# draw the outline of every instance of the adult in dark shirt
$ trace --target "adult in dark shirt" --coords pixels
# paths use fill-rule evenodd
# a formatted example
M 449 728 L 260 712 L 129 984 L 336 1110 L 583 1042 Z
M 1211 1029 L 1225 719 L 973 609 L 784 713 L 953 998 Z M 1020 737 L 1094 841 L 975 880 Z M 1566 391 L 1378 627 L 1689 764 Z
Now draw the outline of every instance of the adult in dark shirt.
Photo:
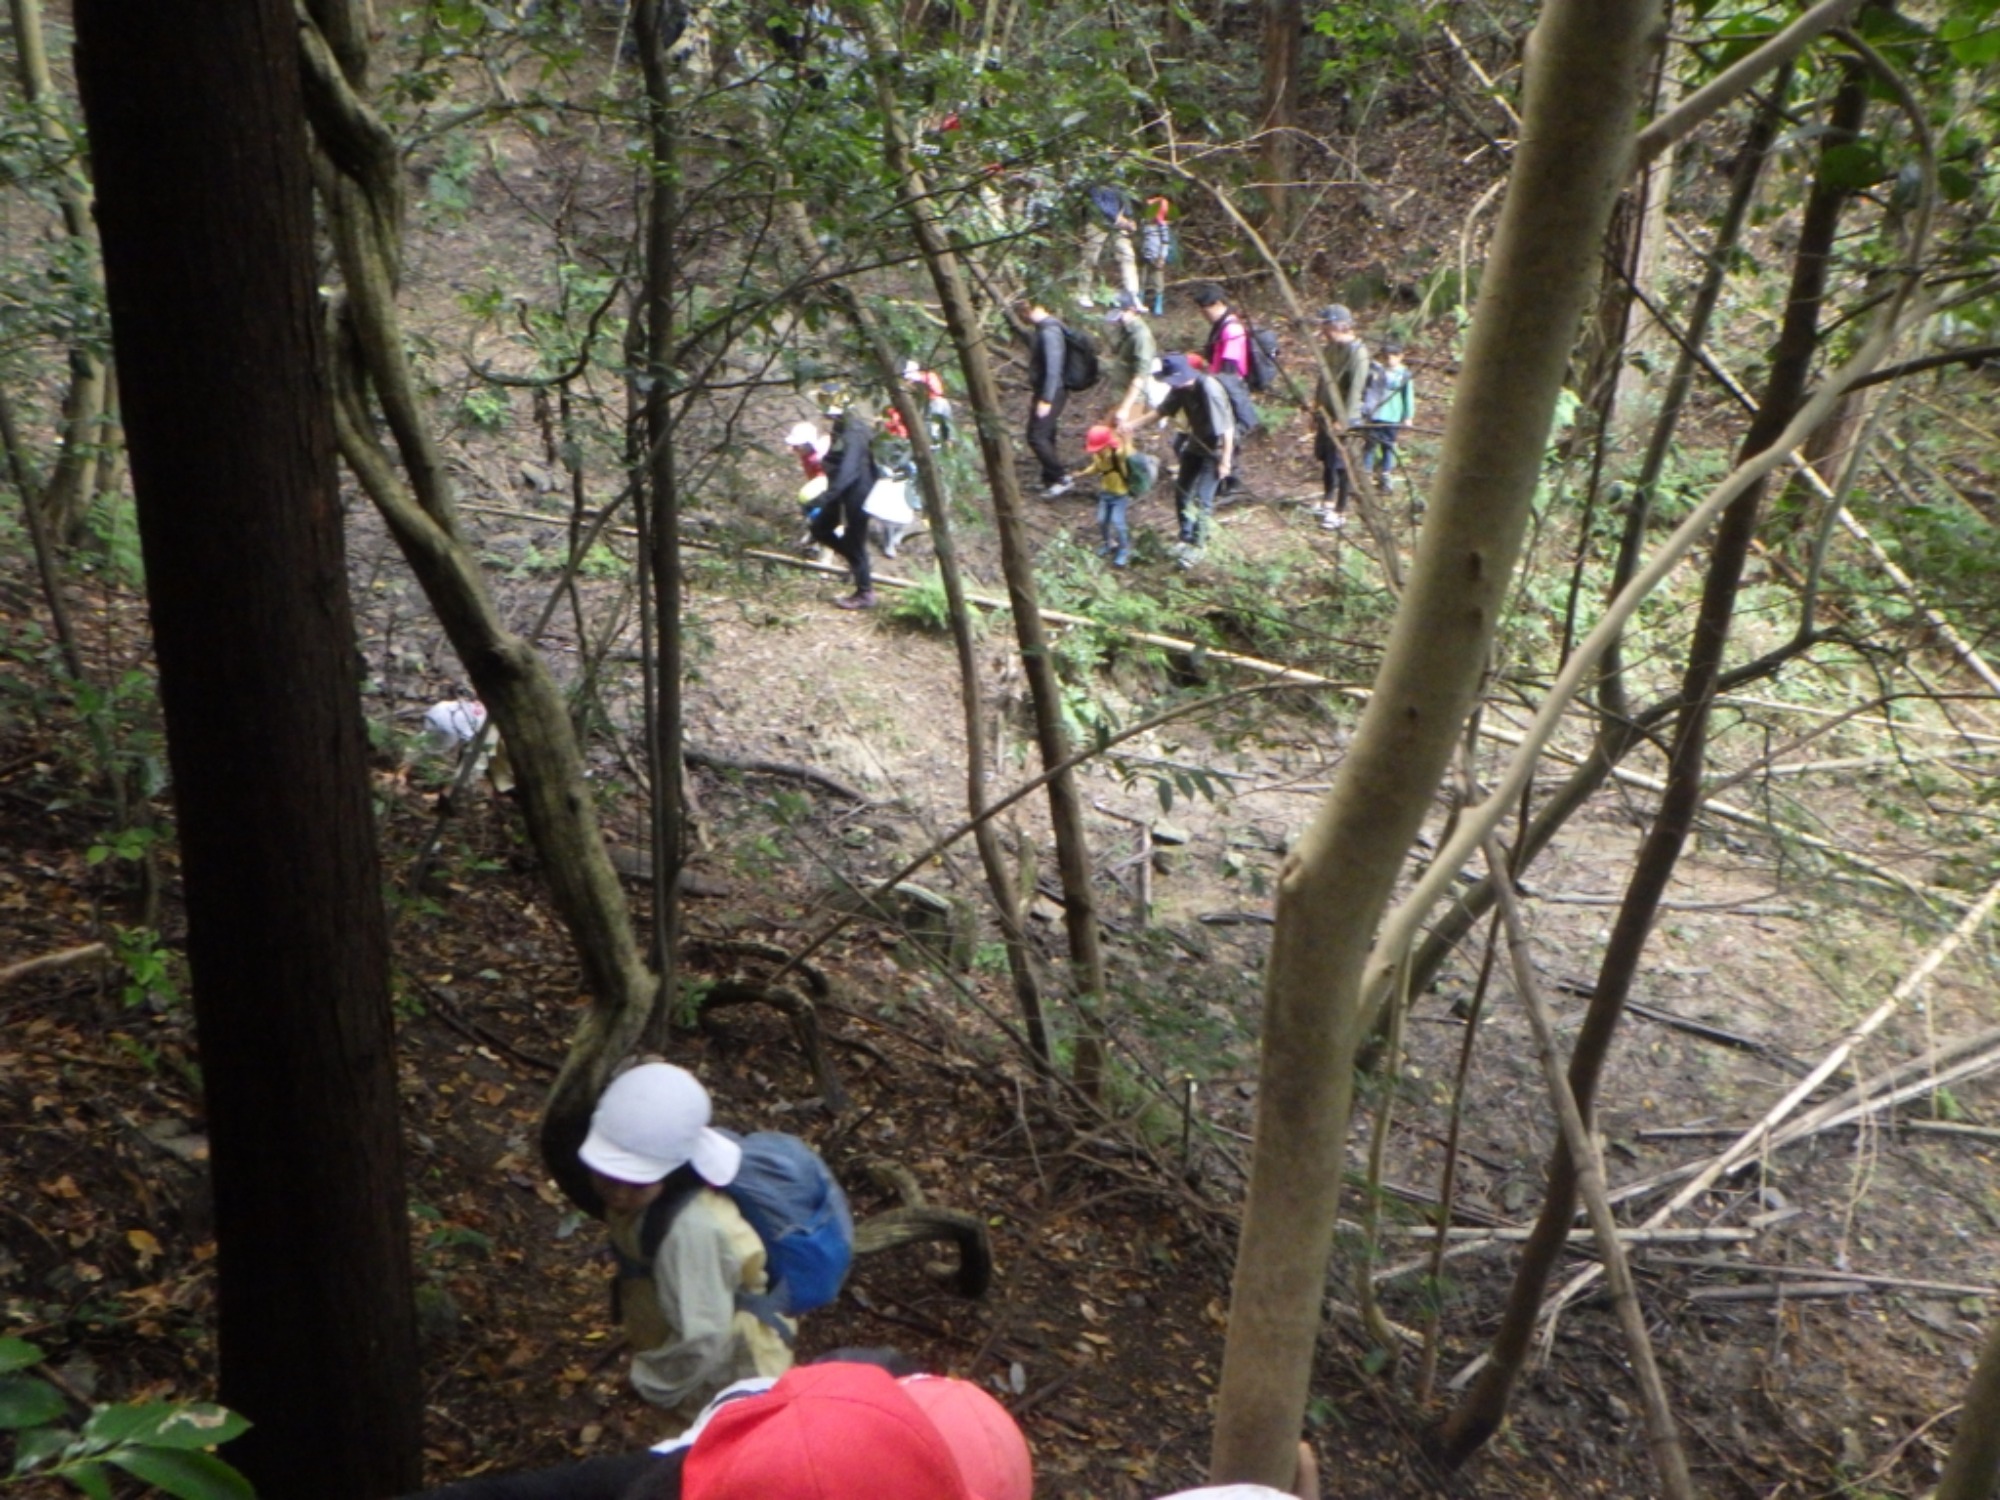
M 859 412 L 827 413 L 835 422 L 831 448 L 824 461 L 829 486 L 810 527 L 815 540 L 837 552 L 848 565 L 854 584 L 853 594 L 834 601 L 842 609 L 870 609 L 876 606 L 869 555 L 868 517 L 863 509 L 877 477 L 872 451 L 873 432 L 869 423 Z
M 1016 314 L 1029 324 L 1031 343 L 1029 367 L 1031 402 L 1025 441 L 1037 459 L 1046 498 L 1056 498 L 1073 488 L 1069 474 L 1057 451 L 1058 424 L 1069 393 L 1064 379 L 1066 331 L 1064 326 L 1042 303 L 1026 298 L 1016 305 Z
M 1182 549 L 1177 559 L 1186 567 L 1198 559 L 1211 529 L 1215 495 L 1222 479 L 1232 471 L 1235 456 L 1236 424 L 1227 394 L 1213 377 L 1194 369 L 1184 354 L 1170 354 L 1159 360 L 1153 373 L 1170 388 L 1156 415 L 1162 420 L 1180 418 L 1185 429 L 1180 439 L 1175 501 Z

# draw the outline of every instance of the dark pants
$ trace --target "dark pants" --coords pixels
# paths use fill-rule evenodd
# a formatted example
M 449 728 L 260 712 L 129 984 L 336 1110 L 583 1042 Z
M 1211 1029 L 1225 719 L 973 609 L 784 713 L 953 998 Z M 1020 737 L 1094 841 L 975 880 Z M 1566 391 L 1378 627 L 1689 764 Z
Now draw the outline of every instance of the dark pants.
M 531 1472 L 479 1477 L 414 1496 L 408 1500 L 618 1500 L 633 1493 L 676 1495 L 681 1455 L 666 1458 L 648 1452 L 592 1459 Z M 657 1481 L 645 1490 L 636 1488 L 641 1478 Z
M 1379 425 L 1360 428 L 1364 440 L 1363 469 L 1379 477 L 1387 477 L 1395 468 L 1399 428 L 1393 425 Z
M 1045 416 L 1034 415 L 1038 400 L 1031 404 L 1026 431 L 1026 442 L 1040 464 L 1042 484 L 1052 487 L 1067 478 L 1067 471 L 1058 457 L 1056 445 L 1058 425 L 1065 406 L 1068 393 L 1066 389 L 1059 389 L 1050 405 L 1050 412 Z
M 1201 547 L 1206 544 L 1213 515 L 1215 498 L 1220 481 L 1219 457 L 1196 442 L 1188 441 L 1183 445 L 1176 483 L 1176 510 L 1181 542 Z
M 857 595 L 872 592 L 872 577 L 868 540 L 869 520 L 863 508 L 865 500 L 848 505 L 825 504 L 815 514 L 811 529 L 814 539 L 837 552 L 849 566 Z M 836 526 L 843 527 L 840 535 L 833 534 Z
M 1323 476 L 1323 497 L 1341 511 L 1346 509 L 1351 493 L 1351 481 L 1342 447 L 1322 420 L 1316 427 L 1315 454 L 1321 463 Z

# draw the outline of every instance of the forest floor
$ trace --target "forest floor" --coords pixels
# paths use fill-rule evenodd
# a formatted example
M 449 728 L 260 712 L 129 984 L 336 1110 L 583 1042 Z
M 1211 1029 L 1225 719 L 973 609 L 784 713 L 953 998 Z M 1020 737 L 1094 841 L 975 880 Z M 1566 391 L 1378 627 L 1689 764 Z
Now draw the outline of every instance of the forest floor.
M 823 951 L 823 1023 L 851 1107 L 830 1113 L 783 1018 L 750 1006 L 706 1013 L 672 1048 L 714 1091 L 722 1124 L 796 1129 L 825 1151 L 865 1212 L 884 1205 L 865 1169 L 877 1157 L 905 1166 L 934 1202 L 986 1217 L 999 1271 L 987 1298 L 964 1300 L 921 1249 L 864 1259 L 837 1305 L 806 1320 L 801 1351 L 886 1343 L 995 1390 L 1030 1434 L 1044 1494 L 1134 1500 L 1197 1481 L 1206 1450 L 1256 1085 L 1255 1044 L 1271 879 L 1334 774 L 1350 709 L 1299 693 L 1226 725 L 1185 720 L 1082 772 L 1105 897 L 1122 1086 L 1101 1118 L 1046 1090 L 996 1020 L 1012 1003 L 990 942 L 954 947 L 889 918 L 859 920 Z M 509 802 L 475 792 L 438 826 L 446 769 L 413 749 L 424 706 L 464 688 L 419 594 L 371 515 L 352 510 L 350 544 L 393 914 L 402 1088 L 427 1380 L 427 1470 L 437 1480 L 649 1444 L 661 1425 L 625 1384 L 600 1236 L 554 1192 L 532 1146 L 543 1092 L 582 1009 L 575 966 Z M 1719 1497 L 1915 1495 L 1934 1482 L 1955 1401 L 2000 1288 L 1996 1136 L 1887 1127 L 1830 1132 L 1714 1189 L 1675 1222 L 1718 1238 L 1634 1247 L 1642 1299 L 1703 1491 Z M 710 751 L 807 767 L 853 787 L 855 799 L 793 776 L 691 771 L 698 889 L 687 910 L 688 965 L 698 979 L 756 970 L 747 944 L 795 951 L 864 888 L 958 820 L 964 739 L 954 662 L 943 636 L 830 608 L 837 581 L 731 553 L 792 540 L 789 462 L 767 451 L 744 460 L 761 500 L 705 521 L 719 552 L 690 560 L 688 741 Z M 177 959 L 149 977 L 143 952 L 128 965 L 55 968 L 0 991 L 0 1327 L 43 1344 L 81 1398 L 210 1392 L 213 1267 L 194 1041 Z M 1308 1421 L 1330 1496 L 1654 1494 L 1618 1326 L 1600 1296 L 1566 1313 L 1499 1439 L 1457 1476 L 1418 1456 L 1448 1397 L 1412 1399 L 1416 1348 L 1379 1349 L 1351 1312 L 1353 1267 L 1371 1268 L 1389 1319 L 1412 1331 L 1440 1312 L 1440 1388 L 1478 1357 L 1514 1269 L 1509 1241 L 1467 1239 L 1433 1283 L 1425 1259 L 1460 1053 L 1484 949 L 1472 942 L 1413 1009 L 1392 1104 L 1378 1250 L 1343 1233 Z M 1750 829 L 1710 823 L 1680 868 L 1623 1032 L 1598 1107 L 1617 1183 L 1721 1148 L 1883 997 L 1939 932 L 1898 897 Z M 0 556 L 0 964 L 99 940 L 141 919 L 134 863 L 104 849 L 106 818 L 78 723 L 48 672 L 31 572 Z M 1555 1130 L 1504 959 L 1493 977 L 1466 1077 L 1454 1224 L 1513 1230 L 1533 1216 Z M 1538 961 L 1572 1037 L 1651 796 L 1614 788 L 1574 820 L 1529 877 Z M 1246 500 L 1223 511 L 1216 566 L 1315 566 L 1380 594 L 1356 533 L 1323 534 L 1297 500 L 1315 487 L 1295 423 L 1248 450 Z M 461 447 L 458 476 L 511 619 L 538 612 L 565 535 L 519 458 L 527 426 Z M 1126 588 L 1237 628 L 1245 606 L 1142 543 L 1140 568 L 1118 579 L 1091 561 L 1088 501 L 1030 502 L 1042 555 L 1060 563 L 1070 599 L 1111 611 Z M 1957 965 L 1838 1084 L 2000 1021 L 1993 991 Z M 93 671 L 109 682 L 151 671 L 140 599 L 97 575 L 76 599 Z M 1916 881 L 1939 876 L 1934 855 L 1902 849 L 1859 772 L 1814 802 L 1844 844 Z M 592 756 L 611 836 L 629 851 L 644 845 L 619 691 Z M 987 633 L 1005 784 L 1028 773 L 1006 627 Z M 1100 697 L 1132 708 L 1193 664 L 1121 653 L 1106 666 Z M 412 284 L 443 308 L 456 267 L 508 247 L 503 233 L 415 258 Z M 1962 1125 L 2000 1116 L 1992 1082 L 1972 1078 L 1914 1107 Z M 978 904 L 977 864 L 962 850 L 916 879 Z M 159 848 L 166 949 L 182 938 L 172 842 Z M 1161 782 L 1190 767 L 1220 790 L 1162 806 Z M 544 643 L 571 678 L 582 646 L 562 611 Z M 1433 412 L 1447 399 L 1449 356 L 1432 349 L 1419 364 Z M 157 736 L 144 691 L 119 697 L 124 732 Z M 1044 897 L 1032 919 L 1059 974 L 1060 910 Z M 1319 670 L 1352 659 L 1338 643 L 1304 642 L 1290 660 Z M 415 855 L 436 828 L 443 838 L 432 881 L 405 889 Z M 1457 221 L 1448 203 L 1404 236 L 1438 242 Z M 970 535 L 970 569 L 995 590 L 990 538 Z M 1165 495 L 1134 508 L 1139 528 L 1168 533 Z M 1024 808 L 1008 839 L 1048 846 L 1039 815 Z M 1820 753 L 1870 753 L 1878 743 L 1844 729 Z M 590 609 L 616 608 L 616 581 L 589 579 Z M 1361 1110 L 1349 1163 L 1365 1161 L 1373 1110 Z M 1176 343 L 1197 335 L 1191 312 L 1168 318 Z M 807 410 L 760 413 L 771 434 Z

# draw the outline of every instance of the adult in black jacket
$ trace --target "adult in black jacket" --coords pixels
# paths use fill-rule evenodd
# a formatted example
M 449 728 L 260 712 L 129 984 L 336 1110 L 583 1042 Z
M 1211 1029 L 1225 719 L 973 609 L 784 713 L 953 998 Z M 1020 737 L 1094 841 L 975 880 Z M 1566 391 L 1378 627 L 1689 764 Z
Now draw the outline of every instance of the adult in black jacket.
M 834 601 L 842 609 L 868 609 L 876 606 L 869 555 L 868 520 L 864 507 L 877 476 L 872 450 L 872 430 L 866 418 L 850 409 L 837 417 L 830 450 L 824 461 L 829 486 L 810 527 L 814 539 L 836 551 L 847 562 L 854 581 L 854 594 Z
M 1195 370 L 1185 355 L 1173 354 L 1160 358 L 1153 373 L 1170 388 L 1156 412 L 1159 421 L 1179 417 L 1186 426 L 1178 447 L 1180 459 L 1175 498 L 1181 548 L 1177 558 L 1184 567 L 1198 559 L 1207 542 L 1218 486 L 1233 470 L 1238 432 L 1228 397 L 1214 377 Z
M 1065 381 L 1066 327 L 1040 303 L 1025 299 L 1016 306 L 1017 314 L 1030 324 L 1031 347 L 1029 365 L 1031 402 L 1025 440 L 1039 463 L 1045 497 L 1054 498 L 1068 492 L 1073 484 L 1057 450 L 1058 424 L 1069 393 Z

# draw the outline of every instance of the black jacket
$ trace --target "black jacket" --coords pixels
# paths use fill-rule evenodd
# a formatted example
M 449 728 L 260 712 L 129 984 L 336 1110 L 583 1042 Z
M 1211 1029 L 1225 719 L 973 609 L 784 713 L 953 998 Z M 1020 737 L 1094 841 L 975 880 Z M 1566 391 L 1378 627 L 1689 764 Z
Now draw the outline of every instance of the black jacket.
M 856 412 L 844 413 L 832 439 L 832 445 L 825 460 L 828 486 L 823 503 L 831 513 L 842 515 L 851 520 L 859 516 L 877 477 L 872 451 L 873 436 L 869 423 Z
M 1029 373 L 1030 386 L 1037 401 L 1056 402 L 1065 392 L 1064 372 L 1066 352 L 1066 328 L 1053 314 L 1033 326 Z

